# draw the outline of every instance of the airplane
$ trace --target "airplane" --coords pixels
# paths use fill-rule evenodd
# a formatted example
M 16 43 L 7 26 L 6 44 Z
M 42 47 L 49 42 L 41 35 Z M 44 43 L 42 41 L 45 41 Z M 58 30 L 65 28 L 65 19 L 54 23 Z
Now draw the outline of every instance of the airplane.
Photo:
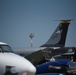
M 76 62 L 74 62 L 69 60 L 61 59 L 63 60 L 58 60 L 45 63 L 44 63 L 40 65 L 36 66 L 36 71 L 37 69 L 36 74 L 40 75 L 41 74 L 46 74 L 57 73 L 65 75 L 76 75 Z
M 0 43 L 0 75 L 35 75 L 36 71 L 36 69 L 34 65 L 29 61 L 25 58 L 21 56 L 14 53 L 13 52 L 11 48 L 7 43 L 1 42 Z
M 37 66 L 36 67 L 36 71 L 37 69 L 36 74 L 40 74 L 51 73 L 62 73 L 66 71 L 66 67 L 68 67 L 67 63 L 71 61 L 68 60 L 55 60 L 57 61 L 53 61 L 41 64 Z M 65 61 L 65 62 L 64 63 L 64 61 Z
M 14 52 L 25 57 L 26 58 L 30 61 L 36 66 L 39 64 L 46 62 L 46 60 L 50 60 L 50 57 L 49 59 L 44 56 L 44 53 L 42 56 L 42 52 L 43 54 L 45 49 L 45 52 L 50 51 L 52 51 L 50 52 L 54 54 L 53 57 L 55 55 L 62 54 L 68 51 L 66 50 L 61 51 L 62 49 L 60 48 L 65 48 L 64 45 L 65 47 L 66 35 L 67 37 L 68 28 L 70 24 L 70 21 L 72 20 L 61 20 L 59 25 L 58 26 L 55 30 L 54 32 L 47 42 L 39 47 L 40 48 L 32 48 L 28 49 L 30 48 L 24 49 L 26 48 L 20 49 L 14 49 Z M 41 59 L 38 58 L 39 56 L 40 58 Z M 27 53 L 27 57 L 26 55 Z
M 72 60 L 65 59 L 63 58 L 63 59 L 59 59 L 59 60 L 53 60 L 36 66 L 36 69 L 37 71 L 36 71 L 36 74 L 46 74 L 46 73 L 62 73 L 63 75 L 76 75 L 76 48 L 74 47 L 72 49 L 74 50 L 72 51 L 71 49 L 68 51 L 68 53 L 64 53 L 64 57 L 65 55 L 72 55 L 73 58 L 72 58 Z M 73 51 L 75 51 L 73 52 Z
M 65 45 L 66 38 L 68 30 L 68 28 L 70 24 L 70 21 L 72 20 L 60 20 L 60 23 L 52 35 L 46 43 L 37 48 L 32 48 L 34 47 L 28 48 L 17 48 L 13 49 L 14 52 L 25 57 L 26 56 L 30 55 L 32 53 L 37 51 L 46 49 L 48 47 L 52 49 L 53 47 L 53 49 L 57 49 L 61 47 L 64 47 Z
M 75 51 L 76 50 L 72 48 L 76 48 L 76 47 L 62 47 L 58 49 L 53 49 L 49 50 L 49 49 L 46 51 L 43 52 L 49 57 L 53 56 L 54 58 L 59 59 L 66 58 L 67 59 L 71 59 L 71 57 L 73 57 Z

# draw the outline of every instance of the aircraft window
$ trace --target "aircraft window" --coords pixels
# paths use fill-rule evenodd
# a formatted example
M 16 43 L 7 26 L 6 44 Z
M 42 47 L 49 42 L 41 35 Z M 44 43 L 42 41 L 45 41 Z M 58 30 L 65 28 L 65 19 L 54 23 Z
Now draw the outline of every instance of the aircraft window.
M 1 48 L 2 48 L 2 52 L 12 52 L 11 46 L 10 48 L 8 45 L 2 45 Z

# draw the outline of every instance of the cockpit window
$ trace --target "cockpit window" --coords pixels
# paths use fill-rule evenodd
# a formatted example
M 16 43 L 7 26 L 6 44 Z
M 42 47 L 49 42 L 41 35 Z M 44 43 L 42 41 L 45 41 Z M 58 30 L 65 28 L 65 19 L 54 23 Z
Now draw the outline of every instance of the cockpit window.
M 13 52 L 11 48 L 12 47 L 10 47 L 7 45 L 0 45 L 0 52 Z

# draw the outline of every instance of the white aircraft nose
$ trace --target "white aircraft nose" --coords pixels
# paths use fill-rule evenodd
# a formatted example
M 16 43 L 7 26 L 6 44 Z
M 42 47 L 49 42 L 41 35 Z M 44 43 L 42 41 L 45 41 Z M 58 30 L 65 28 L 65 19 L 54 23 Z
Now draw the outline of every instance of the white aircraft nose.
M 23 71 L 25 72 L 21 75 L 35 75 L 36 73 L 36 69 L 34 65 L 29 61 L 28 60 L 23 58 L 25 60 L 21 61 L 21 65 L 20 69 L 22 66 L 22 71 Z M 21 60 L 21 59 L 20 58 L 20 60 Z
M 29 61 L 25 58 L 15 54 L 10 54 L 11 58 L 10 60 L 12 60 L 7 64 L 13 65 L 16 67 L 12 70 L 14 70 L 20 74 L 18 75 L 35 75 L 36 71 L 36 69 L 34 65 Z M 17 63 L 14 63 L 15 61 Z M 12 56 L 13 56 L 13 57 L 12 58 Z M 13 61 L 14 59 L 14 62 Z M 12 64 L 10 64 L 10 63 L 11 63 Z
M 36 69 L 34 65 L 28 61 L 26 59 L 26 64 L 24 61 L 23 65 L 20 66 L 20 71 L 22 68 L 23 73 L 20 75 L 35 75 L 36 73 Z
M 32 65 L 29 69 L 29 75 L 35 75 L 36 71 L 36 68 L 33 66 Z
M 28 71 L 23 72 L 21 75 L 35 75 L 36 73 L 36 68 L 32 66 L 33 67 L 30 67 Z

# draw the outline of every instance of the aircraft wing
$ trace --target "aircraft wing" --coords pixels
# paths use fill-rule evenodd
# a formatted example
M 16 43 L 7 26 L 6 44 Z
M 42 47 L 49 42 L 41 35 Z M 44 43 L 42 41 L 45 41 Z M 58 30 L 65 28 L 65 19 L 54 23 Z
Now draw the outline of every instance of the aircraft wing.
M 62 48 L 55 49 L 49 48 L 51 49 L 47 48 L 42 50 L 37 50 L 39 51 L 34 52 L 31 54 L 25 57 L 26 58 L 29 60 L 35 65 L 41 64 L 47 61 L 48 61 L 48 58 L 49 60 L 52 56 L 58 59 L 60 59 L 62 54 L 69 53 L 67 52 L 72 51 L 70 49 L 74 48 L 72 47 L 64 47 Z

